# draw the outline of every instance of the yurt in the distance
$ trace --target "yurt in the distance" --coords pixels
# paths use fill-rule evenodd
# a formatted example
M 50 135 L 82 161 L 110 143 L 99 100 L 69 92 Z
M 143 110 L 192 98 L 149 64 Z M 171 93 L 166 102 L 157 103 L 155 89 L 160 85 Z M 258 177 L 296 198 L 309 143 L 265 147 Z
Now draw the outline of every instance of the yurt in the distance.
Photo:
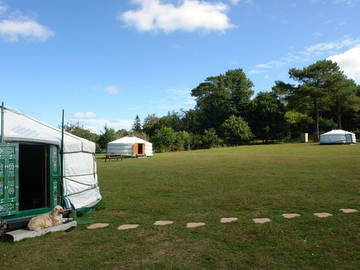
M 108 143 L 107 146 L 107 154 L 117 154 L 121 155 L 134 157 L 149 156 L 153 156 L 152 143 L 149 142 L 137 137 L 133 136 L 127 136 Z
M 356 142 L 356 137 L 354 133 L 338 129 L 335 129 L 321 135 L 320 136 L 320 144 L 355 144 Z

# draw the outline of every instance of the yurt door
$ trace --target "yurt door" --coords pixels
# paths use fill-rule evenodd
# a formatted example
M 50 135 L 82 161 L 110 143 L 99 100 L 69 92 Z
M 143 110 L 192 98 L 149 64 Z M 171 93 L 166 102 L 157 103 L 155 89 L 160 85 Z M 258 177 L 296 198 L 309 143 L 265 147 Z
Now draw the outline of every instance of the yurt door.
M 350 134 L 345 134 L 346 139 L 346 143 L 352 143 L 352 135 Z
M 19 188 L 18 182 L 19 172 L 19 145 L 14 143 L 9 144 L 0 144 L 0 217 L 17 214 L 19 206 L 18 196 Z
M 133 144 L 133 154 L 135 157 L 138 153 L 138 144 Z

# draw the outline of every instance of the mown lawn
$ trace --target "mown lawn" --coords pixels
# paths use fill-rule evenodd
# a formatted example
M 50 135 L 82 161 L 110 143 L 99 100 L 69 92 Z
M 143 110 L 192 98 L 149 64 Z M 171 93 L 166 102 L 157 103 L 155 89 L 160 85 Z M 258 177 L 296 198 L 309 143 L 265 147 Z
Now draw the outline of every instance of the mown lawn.
M 56 233 L 16 243 L 0 243 L 0 269 L 196 269 L 360 269 L 360 213 L 346 214 L 339 212 L 339 208 L 354 208 L 360 210 L 360 146 L 322 146 L 315 144 L 280 144 L 276 145 L 262 145 L 184 152 L 159 154 L 147 159 L 128 159 L 104 163 L 103 159 L 98 158 L 98 168 L 103 200 L 98 211 L 88 215 L 98 222 L 109 222 L 110 227 L 91 231 L 86 229 L 86 225 L 80 225 L 76 230 L 69 233 Z M 139 223 L 141 227 L 128 231 L 118 231 L 116 227 L 126 223 Z M 176 221 L 172 226 L 154 227 L 152 222 L 163 219 Z M 206 226 L 194 229 L 185 229 L 186 222 L 206 222 Z M 219 224 L 220 217 L 238 217 L 240 221 L 230 224 Z M 269 217 L 272 221 L 266 224 L 254 224 L 251 220 L 256 217 Z M 332 217 L 322 219 L 312 216 L 314 212 L 332 212 Z M 282 218 L 281 213 L 300 213 L 301 217 L 289 220 Z

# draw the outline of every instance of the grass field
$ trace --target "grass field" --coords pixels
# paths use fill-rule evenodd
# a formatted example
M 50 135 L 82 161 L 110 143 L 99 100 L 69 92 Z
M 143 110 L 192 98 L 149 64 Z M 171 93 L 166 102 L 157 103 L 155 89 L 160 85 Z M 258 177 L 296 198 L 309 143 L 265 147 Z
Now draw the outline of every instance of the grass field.
M 276 145 L 262 145 L 184 152 L 159 154 L 147 159 L 129 159 L 104 163 L 104 159 L 98 159 L 98 171 L 103 200 L 98 210 L 88 216 L 98 222 L 109 222 L 110 227 L 91 231 L 86 229 L 86 225 L 80 225 L 76 230 L 69 233 L 56 233 L 16 243 L 0 243 L 0 269 L 196 269 L 360 269 L 360 213 L 346 214 L 339 212 L 339 208 L 354 208 L 360 210 L 360 146 L 322 146 L 315 144 L 280 144 Z M 128 231 L 117 231 L 117 226 L 126 223 L 139 223 L 141 227 Z M 153 227 L 152 222 L 162 219 L 173 220 L 175 224 L 162 227 Z M 206 226 L 194 229 L 185 229 L 186 222 L 206 222 Z M 238 217 L 240 221 L 230 224 L 219 224 L 220 217 Z M 251 220 L 256 217 L 269 217 L 272 223 L 254 224 Z M 282 218 L 281 213 L 300 213 L 301 217 L 289 220 Z M 313 212 L 329 212 L 334 216 L 322 219 L 313 216 Z

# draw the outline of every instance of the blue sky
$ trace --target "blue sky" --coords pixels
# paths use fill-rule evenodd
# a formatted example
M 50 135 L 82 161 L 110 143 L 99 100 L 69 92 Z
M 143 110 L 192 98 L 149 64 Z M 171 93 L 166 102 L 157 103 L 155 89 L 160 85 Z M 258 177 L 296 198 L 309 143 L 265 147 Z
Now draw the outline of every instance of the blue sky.
M 142 120 L 148 114 L 165 115 L 168 111 L 193 108 L 195 104 L 189 92 L 207 77 L 223 73 L 229 69 L 242 68 L 253 82 L 255 91 L 269 91 L 276 80 L 288 80 L 287 72 L 289 68 L 306 66 L 320 59 L 329 58 L 338 62 L 348 76 L 360 83 L 360 0 L 203 0 L 105 0 L 56 0 L 52 1 L 34 0 L 0 0 L 0 87 L 1 99 L 9 106 L 38 119 L 57 126 L 60 122 L 61 109 L 65 108 L 67 121 L 80 123 L 94 131 L 99 131 L 105 124 L 116 129 L 129 128 L 137 113 Z

